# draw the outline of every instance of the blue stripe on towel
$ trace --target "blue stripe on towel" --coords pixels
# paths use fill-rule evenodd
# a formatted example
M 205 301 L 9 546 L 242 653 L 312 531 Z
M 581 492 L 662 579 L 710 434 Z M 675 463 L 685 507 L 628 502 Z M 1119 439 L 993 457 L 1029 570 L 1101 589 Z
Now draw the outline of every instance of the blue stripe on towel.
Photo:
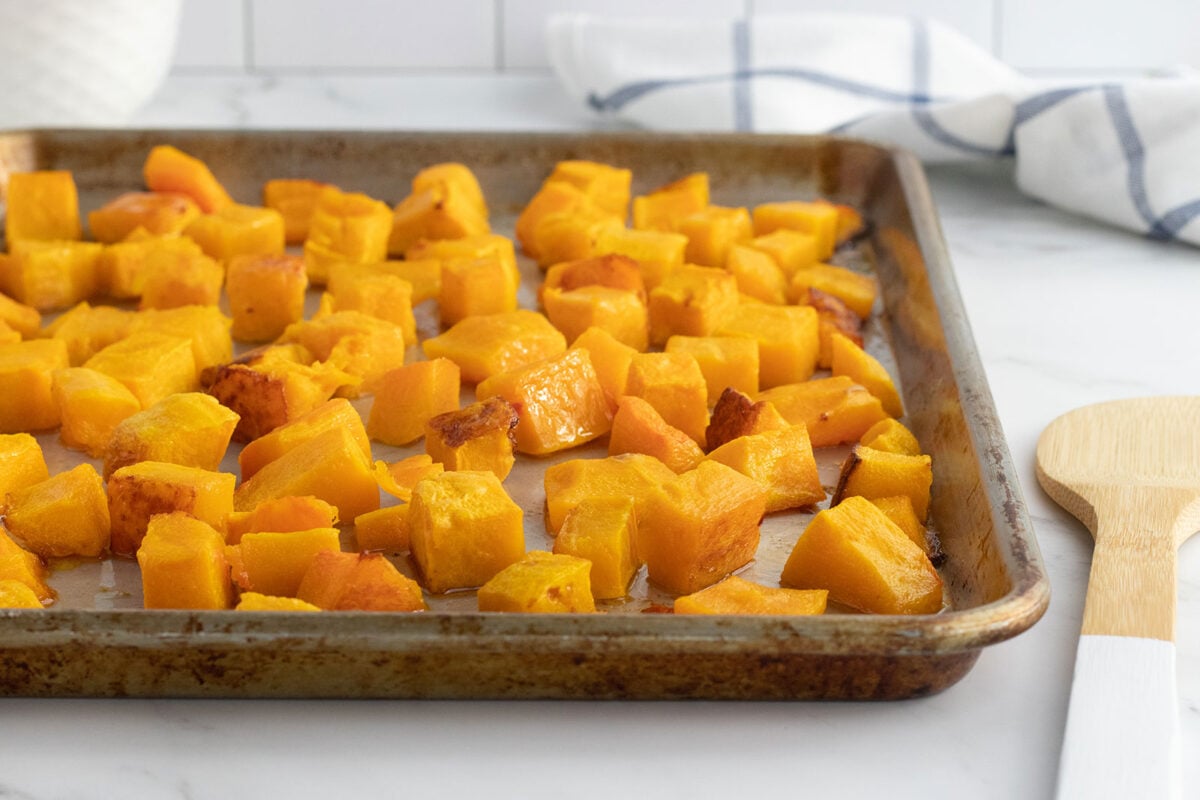
M 1158 219 L 1151 228 L 1150 235 L 1159 238 L 1176 238 L 1181 230 L 1193 220 L 1200 217 L 1200 198 L 1183 204 L 1168 212 Z
M 1145 184 L 1145 150 L 1127 103 L 1124 92 L 1119 86 L 1108 85 L 1103 88 L 1105 102 L 1127 164 L 1127 188 L 1131 199 L 1140 216 L 1150 227 L 1149 235 L 1164 238 L 1165 231 L 1158 231 L 1158 220 L 1150 205 Z
M 733 83 L 734 129 L 741 132 L 753 130 L 752 85 L 749 78 L 751 63 L 750 55 L 751 51 L 750 32 L 748 23 L 745 18 L 734 20 L 733 33 L 734 78 Z
M 1093 85 L 1061 88 L 1033 95 L 1017 103 L 1004 148 L 1004 155 L 1015 155 L 1015 137 L 1016 129 L 1062 102 L 1083 92 L 1095 90 L 1097 86 Z

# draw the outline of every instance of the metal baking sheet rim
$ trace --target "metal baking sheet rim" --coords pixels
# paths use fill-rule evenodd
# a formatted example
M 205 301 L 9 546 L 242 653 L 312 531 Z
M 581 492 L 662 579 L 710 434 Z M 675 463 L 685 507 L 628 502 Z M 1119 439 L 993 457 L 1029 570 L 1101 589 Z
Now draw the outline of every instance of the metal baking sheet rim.
M 445 137 L 485 138 L 507 148 L 529 141 L 585 150 L 592 146 L 669 146 L 675 142 L 726 147 L 773 147 L 872 152 L 896 174 L 911 217 L 908 221 L 939 316 L 956 385 L 970 388 L 958 394 L 996 529 L 991 540 L 1007 570 L 1008 592 L 988 603 L 925 617 L 886 617 L 838 614 L 809 618 L 767 617 L 678 618 L 652 614 L 621 616 L 324 613 L 320 615 L 176 611 L 0 610 L 0 695 L 58 696 L 423 697 L 821 699 L 899 699 L 940 692 L 966 675 L 984 647 L 1019 634 L 1038 621 L 1049 603 L 1049 587 L 1004 439 L 973 343 L 922 167 L 908 152 L 836 137 L 638 134 L 449 134 Z M 0 158 L 6 138 L 28 148 L 56 135 L 162 141 L 200 137 L 397 137 L 430 137 L 430 133 L 98 131 L 0 132 Z

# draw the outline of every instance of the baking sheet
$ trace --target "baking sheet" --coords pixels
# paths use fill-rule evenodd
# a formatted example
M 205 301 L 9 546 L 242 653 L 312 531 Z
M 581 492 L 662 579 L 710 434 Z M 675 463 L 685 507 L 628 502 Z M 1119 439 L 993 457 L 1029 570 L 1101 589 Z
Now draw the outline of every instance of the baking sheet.
M 307 176 L 396 203 L 417 170 L 437 161 L 462 160 L 477 173 L 489 202 L 495 230 L 509 234 L 516 215 L 558 159 L 589 158 L 632 168 L 637 194 L 698 169 L 711 173 L 714 204 L 739 205 L 821 196 L 861 208 L 872 225 L 870 235 L 838 253 L 836 263 L 877 273 L 884 291 L 867 331 L 867 347 L 900 378 L 910 425 L 934 460 L 933 524 L 944 544 L 947 609 L 934 617 L 898 618 L 836 613 L 817 618 L 686 618 L 636 612 L 672 600 L 639 577 L 628 601 L 607 604 L 608 616 L 480 615 L 471 592 L 430 598 L 431 613 L 418 615 L 348 613 L 311 615 L 130 611 L 140 605 L 140 581 L 133 561 L 74 562 L 54 575 L 61 602 L 50 612 L 0 612 L 0 692 L 41 694 L 199 694 L 266 696 L 760 697 L 893 698 L 938 691 L 963 676 L 985 645 L 1025 630 L 1045 609 L 1048 591 L 1019 491 L 973 347 L 919 165 L 905 155 L 858 142 L 827 138 L 609 134 L 605 135 L 106 132 L 79 131 L 0 135 L 0 172 L 55 167 L 74 171 L 84 209 L 94 208 L 120 191 L 136 189 L 142 160 L 152 145 L 167 141 L 206 160 L 239 201 L 257 202 L 263 180 Z M 605 454 L 603 442 L 542 459 L 523 457 L 504 485 L 526 514 L 526 549 L 550 549 L 552 541 L 544 532 L 541 474 L 551 462 Z M 765 519 L 759 553 L 743 576 L 774 585 L 792 545 L 812 514 L 785 511 Z M 818 451 L 822 482 L 831 492 L 844 448 Z M 79 461 L 47 434 L 40 437 L 53 469 Z M 522 304 L 532 308 L 538 270 L 523 258 Z M 423 338 L 436 332 L 435 310 L 428 304 L 417 310 Z M 375 457 L 390 461 L 423 450 L 375 446 Z M 63 651 L 81 653 L 93 675 L 62 658 Z M 237 472 L 234 451 L 223 468 Z M 405 557 L 396 564 L 412 574 Z

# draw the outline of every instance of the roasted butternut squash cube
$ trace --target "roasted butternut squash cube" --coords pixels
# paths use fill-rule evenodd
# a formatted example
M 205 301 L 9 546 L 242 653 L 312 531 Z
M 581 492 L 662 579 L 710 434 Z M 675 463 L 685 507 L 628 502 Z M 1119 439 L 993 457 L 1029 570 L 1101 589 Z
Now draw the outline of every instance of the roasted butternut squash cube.
M 547 530 L 551 535 L 558 535 L 569 511 L 587 500 L 603 500 L 633 498 L 639 516 L 646 498 L 654 488 L 675 477 L 675 473 L 655 457 L 643 454 L 630 453 L 601 459 L 574 459 L 550 466 L 545 471 L 543 481 L 547 504 L 545 522 Z
M 808 380 L 815 371 L 819 349 L 818 316 L 815 310 L 806 306 L 778 306 L 741 304 L 733 310 L 718 330 L 717 335 L 752 339 L 758 343 L 759 355 L 759 386 L 765 388 Z
M 385 273 L 360 276 L 356 279 L 340 281 L 336 288 L 331 288 L 330 293 L 333 298 L 333 312 L 358 311 L 393 324 L 402 332 L 406 344 L 415 344 L 417 340 L 415 319 L 413 311 L 413 288 L 409 282 L 399 277 Z
M 351 432 L 339 427 L 324 431 L 290 449 L 264 466 L 239 486 L 233 500 L 235 511 L 251 510 L 265 500 L 292 495 L 312 495 L 337 507 L 339 518 L 351 520 L 380 506 L 380 495 L 369 457 L 364 454 L 361 444 Z
M 235 475 L 164 462 L 142 461 L 114 471 L 108 478 L 108 503 L 111 531 L 111 551 L 117 555 L 134 555 L 145 535 L 149 521 L 155 515 L 181 511 L 203 521 L 223 532 L 226 517 L 233 509 Z
M 421 574 L 425 588 L 434 593 L 481 586 L 502 569 L 521 559 L 524 554 L 523 514 L 521 509 L 505 492 L 498 478 L 491 472 L 446 472 L 421 481 L 414 487 L 409 513 L 411 552 Z
M 646 563 L 650 580 L 667 590 L 679 594 L 688 594 L 715 583 L 746 564 L 753 558 L 759 544 L 759 524 L 765 511 L 766 491 L 757 482 L 718 462 L 704 460 L 697 468 L 665 482 L 649 494 L 639 515 L 638 537 L 634 547 Z
M 0 608 L 6 609 L 15 608 L 44 608 L 43 603 L 32 589 L 23 583 L 13 579 L 0 579 Z
M 911 541 L 880 509 L 861 497 L 849 497 L 844 502 L 818 513 L 798 539 L 783 570 L 781 580 L 785 586 L 802 589 L 827 589 L 830 600 L 869 613 L 898 614 L 933 614 L 942 608 L 942 581 L 921 547 Z
M 575 556 L 590 561 L 592 565 L 590 577 L 592 593 L 595 600 L 616 599 L 626 597 L 631 582 L 640 564 L 633 549 L 637 528 L 634 501 L 632 497 L 585 500 L 568 512 L 554 543 L 553 552 Z
M 835 238 L 836 242 L 840 244 L 862 233 L 865 229 L 865 223 L 860 211 L 848 205 L 831 203 L 837 214 L 837 222 Z M 816 202 L 828 202 L 822 200 Z
M 242 563 L 250 590 L 273 596 L 296 597 L 302 581 L 317 554 L 323 551 L 340 552 L 340 538 L 337 528 L 317 528 L 301 531 L 267 532 L 244 533 L 239 542 Z
M 738 305 L 737 279 L 722 269 L 685 265 L 675 269 L 660 284 L 650 291 L 649 300 L 650 342 L 662 346 L 671 335 L 707 336 L 714 334 L 724 326 Z
M 830 368 L 832 363 L 832 338 L 835 333 L 843 335 L 861 348 L 864 342 L 862 331 L 863 320 L 839 299 L 823 291 L 810 287 L 798 301 L 813 307 L 818 311 L 819 325 L 818 331 L 819 340 L 818 367 L 826 369 Z
M 221 263 L 203 253 L 184 252 L 173 254 L 162 251 L 153 256 L 148 262 L 142 275 L 139 309 L 169 309 L 188 306 L 217 306 L 221 297 L 221 289 L 225 276 L 225 269 Z
M 601 286 L 635 293 L 644 304 L 647 298 L 645 286 L 640 267 L 634 259 L 620 254 L 609 253 L 597 256 L 554 264 L 547 271 L 539 292 L 539 302 L 546 290 L 557 289 L 567 292 L 587 286 Z
M 766 490 L 766 513 L 809 506 L 826 498 L 806 428 L 802 425 L 794 425 L 785 429 L 741 436 L 722 445 L 708 454 L 707 458 L 724 464 L 760 483 Z
M 798 301 L 803 299 L 809 290 L 814 288 L 836 297 L 863 319 L 869 318 L 878 291 L 878 287 L 873 277 L 842 267 L 821 263 L 813 263 L 792 273 L 789 277 L 789 295 L 791 299 Z
M 783 272 L 772 256 L 762 251 L 740 244 L 730 245 L 724 268 L 734 276 L 739 293 L 743 294 L 773 305 L 781 305 L 787 302 L 788 284 Z
M 477 590 L 479 611 L 490 612 L 545 613 L 590 613 L 596 610 L 590 584 L 591 561 L 576 556 L 538 551 L 530 551 L 520 560 L 499 572 Z
M 813 235 L 817 240 L 817 258 L 826 259 L 832 254 L 836 243 L 838 216 L 836 207 L 826 202 L 784 201 L 761 204 L 753 208 L 753 226 L 755 235 L 762 236 L 780 229 L 794 230 Z
M 838 504 L 846 497 L 860 496 L 869 500 L 897 495 L 906 495 L 911 499 L 917 518 L 923 522 L 927 519 L 932 481 L 932 461 L 929 455 L 907 455 L 882 451 L 859 445 L 854 448 L 842 465 L 837 486 L 831 501 L 832 506 Z
M 878 399 L 863 387 L 843 375 L 778 386 L 759 393 L 758 400 L 771 402 L 790 424 L 805 424 L 814 448 L 858 441 L 866 430 L 887 416 Z
M 8 495 L 4 523 L 10 533 L 27 549 L 45 558 L 71 556 L 94 558 L 102 555 L 109 545 L 110 528 L 107 498 L 101 477 L 90 464 L 83 463 L 38 483 Z
M 255 592 L 241 592 L 235 610 L 240 611 L 257 611 L 280 612 L 296 611 L 303 612 L 319 612 L 320 608 L 297 598 L 290 598 L 270 596 Z
M 757 342 L 746 338 L 712 336 L 698 337 L 675 335 L 666 341 L 665 352 L 691 353 L 705 378 L 708 398 L 718 398 L 727 387 L 748 394 L 757 394 L 759 375 L 759 350 Z
M 918 455 L 922 452 L 918 441 L 911 431 L 894 418 L 888 418 L 878 422 L 870 427 L 862 436 L 859 443 L 863 446 L 883 451 L 908 455 Z
M 427 361 L 420 361 L 398 367 L 385 373 L 376 391 L 366 424 L 367 435 L 373 440 L 396 446 L 411 444 L 425 434 L 426 423 L 434 416 L 457 410 L 459 403 L 461 376 L 459 365 L 447 358 L 434 358 Z
M 286 496 L 266 500 L 249 511 L 231 512 L 226 519 L 226 544 L 239 544 L 243 534 L 256 532 L 278 532 L 297 531 L 335 527 L 338 521 L 337 508 L 314 496 Z
M 209 395 L 196 392 L 185 392 L 167 396 L 149 408 L 135 412 L 116 424 L 103 449 L 105 479 L 120 468 L 142 461 L 168 462 L 210 471 L 219 470 L 238 420 L 238 416 Z
M 602 286 L 591 285 L 568 291 L 555 288 L 544 289 L 543 301 L 548 319 L 569 340 L 574 340 L 589 328 L 594 327 L 609 331 L 618 341 L 640 351 L 648 347 L 648 313 L 646 305 L 634 292 Z
M 721 393 L 711 413 L 709 425 L 706 429 L 706 451 L 712 451 L 738 437 L 782 430 L 790 425 L 770 402 L 761 401 L 755 402 L 745 395 L 731 388 L 727 388 Z
M 547 215 L 539 220 L 533 232 L 538 265 L 544 269 L 554 264 L 566 261 L 584 259 L 599 253 L 598 243 L 605 232 L 623 228 L 622 221 L 590 203 L 573 211 Z
M 124 384 L 137 398 L 143 408 L 148 408 L 171 394 L 194 391 L 198 386 L 198 375 L 192 342 L 188 339 L 147 330 L 139 330 L 100 351 L 85 362 L 85 367 L 107 374 Z
M 826 609 L 828 594 L 826 590 L 803 590 L 763 586 L 734 575 L 695 593 L 675 598 L 674 613 L 679 614 L 744 615 L 822 615 Z
M 10 344 L 22 341 L 22 337 L 20 333 L 11 328 L 7 323 L 0 319 L 0 344 Z
M 747 242 L 747 246 L 765 253 L 771 256 L 784 274 L 789 280 L 798 270 L 810 267 L 818 263 L 820 248 L 819 240 L 815 235 L 784 229 L 778 229 L 771 233 L 754 237 Z
M 676 231 L 682 219 L 708 207 L 710 195 L 708 174 L 703 172 L 693 173 L 657 189 L 644 196 L 635 197 L 633 201 L 632 214 L 633 227 L 641 230 Z
M 186 270 L 193 261 L 204 255 L 198 244 L 188 237 L 156 237 L 133 241 L 121 241 L 105 247 L 97 262 L 99 291 L 118 299 L 139 298 L 143 293 L 147 277 L 157 272 L 176 274 Z
M 223 405 L 235 412 L 239 418 L 233 437 L 239 441 L 253 441 L 292 421 L 296 420 L 329 400 L 340 387 L 353 383 L 354 378 L 332 365 L 319 363 L 310 366 L 278 359 L 256 364 L 229 364 L 219 368 L 208 391 Z
M 284 218 L 285 243 L 291 245 L 302 244 L 308 236 L 311 221 L 321 193 L 330 184 L 308 179 L 271 179 L 263 185 L 263 205 L 276 211 Z
M 61 340 L 47 339 L 0 344 L 0 433 L 13 433 L 51 429 L 58 426 L 61 420 L 59 409 L 52 392 L 52 376 L 55 371 L 69 366 L 66 346 Z
M 634 259 L 638 264 L 646 289 L 651 290 L 662 283 L 675 269 L 683 264 L 688 238 L 682 234 L 658 230 L 642 230 L 628 229 L 618 226 L 607 226 L 598 232 L 594 247 L 595 254 L 619 254 Z
M 61 240 L 19 239 L 9 242 L 10 253 L 6 278 L 6 292 L 19 302 L 41 311 L 67 308 L 95 295 L 100 285 L 98 263 L 104 246 L 98 243 Z
M 356 546 L 359 551 L 379 551 L 391 553 L 402 553 L 408 551 L 410 538 L 408 520 L 408 506 L 404 503 L 385 507 L 360 515 L 354 521 L 354 527 Z
M 41 315 L 36 308 L 20 303 L 4 294 L 0 294 L 0 321 L 18 333 L 20 339 L 36 338 L 41 333 Z
M 140 402 L 125 385 L 108 375 L 91 369 L 76 367 L 52 372 L 52 394 L 59 409 L 61 420 L 60 438 L 65 446 L 84 451 L 93 458 L 102 457 L 115 428 L 126 418 L 141 411 Z
M 381 490 L 406 503 L 411 500 L 412 490 L 419 481 L 444 472 L 444 465 L 436 462 L 427 454 L 423 453 L 407 457 L 392 463 L 377 460 L 374 465 L 375 476 Z
M 402 254 L 420 240 L 453 239 L 489 233 L 490 229 L 487 217 L 480 214 L 475 196 L 458 183 L 436 182 L 413 191 L 392 209 L 391 229 L 386 252 L 395 255 Z
M 324 551 L 317 554 L 305 575 L 298 592 L 298 596 L 325 610 L 344 611 L 350 610 L 408 612 L 425 611 L 427 607 L 420 586 L 401 572 L 380 553 L 339 553 Z
M 622 219 L 627 216 L 630 201 L 632 178 L 631 170 L 593 161 L 581 160 L 565 160 L 557 163 L 546 182 L 562 181 L 571 184 L 582 190 L 595 204 L 608 213 Z
M 610 456 L 626 453 L 641 453 L 655 457 L 676 473 L 682 473 L 694 468 L 705 456 L 698 444 L 682 431 L 669 425 L 651 404 L 639 397 L 627 395 L 619 398 L 610 436 L 608 452 Z
M 499 397 L 493 397 L 433 417 L 425 424 L 425 451 L 433 460 L 442 464 L 446 470 L 491 471 L 502 481 L 511 473 L 514 462 L 515 429 L 518 423 L 518 412 L 509 402 Z
M 150 609 L 227 609 L 233 605 L 233 588 L 222 535 L 205 522 L 181 512 L 156 515 L 150 522 L 145 536 L 137 550 L 137 560 L 141 571 L 144 607 Z
M 11 249 L 15 242 L 26 239 L 43 240 L 79 240 L 82 234 L 77 189 L 71 172 L 62 170 L 16 172 L 8 176 L 5 219 L 5 239 Z
M 395 324 L 357 310 L 341 310 L 327 315 L 296 323 L 288 327 L 278 341 L 282 343 L 299 343 L 312 353 L 315 358 L 360 379 L 354 386 L 361 384 L 361 390 L 372 392 L 384 373 L 404 363 L 408 340 L 405 331 Z M 343 388 L 342 392 L 354 396 Z
M 279 337 L 288 326 L 303 319 L 305 294 L 307 287 L 307 278 L 303 258 L 291 255 L 243 255 L 231 259 L 227 266 L 226 287 L 232 318 L 232 336 L 239 341 L 248 342 L 270 341 Z
M 344 192 L 330 185 L 322 190 L 311 218 L 308 236 L 304 245 L 305 261 L 310 284 L 323 286 L 328 278 L 330 266 L 336 262 L 375 263 L 384 261 L 388 253 L 388 243 L 392 228 L 392 213 L 386 204 L 359 193 Z
M 470 316 L 509 313 L 517 309 L 517 283 L 516 276 L 501 259 L 494 255 L 476 259 L 449 259 L 442 264 L 438 306 L 442 325 L 452 325 Z
M 514 245 L 511 239 L 500 234 L 484 233 L 455 239 L 421 240 L 412 245 L 406 252 L 404 261 L 395 263 L 403 264 L 426 263 L 437 262 L 439 288 L 441 263 L 454 260 L 472 260 L 488 258 L 497 258 L 511 275 L 514 284 L 519 284 L 520 280 Z M 431 296 L 437 296 L 440 290 L 436 286 Z
M 875 505 L 915 543 L 919 545 L 931 559 L 934 554 L 934 547 L 924 522 L 917 517 L 911 498 L 906 495 L 891 496 L 871 499 L 871 503 Z
M 419 192 L 434 185 L 454 184 L 480 217 L 486 220 L 488 216 L 488 210 L 482 189 L 476 177 L 469 167 L 459 162 L 444 162 L 431 165 L 420 170 L 414 177 L 411 184 L 413 192 Z
M 604 435 L 610 430 L 612 413 L 587 352 L 573 348 L 559 355 L 488 378 L 477 385 L 475 394 L 481 400 L 499 396 L 517 408 L 520 419 L 515 432 L 518 452 L 536 455 L 543 455 L 572 447 Z
M 41 335 L 61 341 L 66 344 L 71 366 L 79 366 L 105 347 L 126 337 L 142 324 L 141 315 L 111 306 L 92 306 L 85 301 L 78 304 L 47 325 Z
M 570 183 L 562 181 L 546 181 L 529 201 L 518 216 L 515 225 L 515 235 L 522 249 L 527 255 L 540 260 L 542 254 L 539 250 L 535 233 L 538 226 L 544 219 L 554 215 L 562 216 L 572 214 L 581 209 L 591 213 L 599 210 L 593 200 L 580 188 Z
M 177 193 L 129 192 L 120 195 L 88 214 L 89 230 L 97 241 L 110 244 L 124 241 L 131 233 L 140 228 L 150 235 L 158 237 L 177 236 L 201 214 L 200 208 L 190 196 Z
M 154 192 L 179 193 L 187 195 L 193 199 L 204 213 L 212 213 L 232 203 L 232 198 L 204 162 L 170 145 L 159 145 L 152 148 L 143 166 L 143 175 L 147 187 Z
M 834 376 L 842 375 L 847 376 L 879 398 L 885 412 L 894 417 L 903 416 L 903 404 L 898 390 L 887 370 L 880 362 L 848 338 L 838 333 L 833 333 L 830 338 L 831 350 L 831 371 Z
M 690 353 L 675 352 L 671 353 L 640 353 L 634 356 L 631 362 L 626 385 L 626 394 L 642 398 L 655 408 L 668 424 L 682 431 L 700 445 L 705 441 L 705 430 L 708 424 L 707 384 L 696 360 Z
M 283 217 L 278 211 L 269 208 L 232 203 L 212 213 L 201 216 L 192 221 L 184 231 L 184 235 L 196 241 L 207 255 L 218 260 L 228 260 L 236 256 L 273 256 L 282 255 L 285 245 L 285 230 Z
M 588 351 L 599 381 L 608 399 L 610 408 L 615 411 L 617 398 L 624 394 L 630 364 L 637 350 L 619 341 L 610 332 L 591 326 L 575 339 L 572 346 Z
M 197 371 L 199 372 L 230 361 L 232 356 L 232 340 L 230 334 L 231 321 L 217 307 L 209 305 L 191 305 L 174 308 L 149 310 L 138 312 L 135 321 L 136 329 L 183 337 L 190 341 Z
M 44 455 L 36 438 L 27 433 L 0 434 L 0 512 L 3 508 L 5 496 L 47 479 L 49 474 Z
M 693 264 L 712 267 L 724 267 L 733 246 L 751 239 L 754 233 L 749 212 L 746 208 L 735 208 L 710 205 L 701 210 L 682 218 L 678 222 L 677 231 L 688 237 L 688 244 L 685 254 L 686 261 Z
M 37 555 L 26 550 L 16 543 L 4 528 L 0 525 L 0 579 L 16 581 L 30 588 L 41 602 L 54 599 L 55 594 L 45 582 L 46 570 L 42 561 Z
M 516 370 L 545 359 L 561 355 L 566 349 L 566 338 L 542 315 L 524 308 L 505 313 L 475 316 L 464 319 L 440 335 L 426 340 L 421 346 L 428 359 L 446 358 L 459 366 L 462 382 L 477 383 L 495 375 Z
M 336 295 L 344 283 L 351 282 L 365 276 L 387 275 L 406 281 L 411 285 L 411 304 L 415 306 L 428 300 L 437 298 L 441 284 L 441 260 L 436 258 L 420 258 L 421 259 L 392 260 L 367 264 L 340 262 L 330 264 L 327 285 L 330 292 Z

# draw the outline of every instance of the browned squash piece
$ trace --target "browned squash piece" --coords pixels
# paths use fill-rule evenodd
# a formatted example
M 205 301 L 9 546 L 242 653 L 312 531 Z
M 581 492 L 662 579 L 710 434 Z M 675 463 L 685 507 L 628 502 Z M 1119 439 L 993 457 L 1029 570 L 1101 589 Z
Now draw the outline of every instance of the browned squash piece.
M 915 513 L 922 522 L 927 519 L 932 481 L 932 461 L 929 455 L 908 455 L 877 450 L 859 445 L 854 448 L 843 463 L 831 504 L 836 505 L 847 497 L 860 496 L 869 500 L 896 495 L 906 495 L 911 499 Z
M 491 471 L 502 481 L 509 475 L 514 463 L 515 432 L 519 419 L 516 409 L 507 401 L 499 397 L 493 397 L 433 417 L 425 424 L 425 452 L 435 461 L 443 464 L 446 470 Z
M 207 523 L 223 535 L 226 518 L 233 509 L 234 486 L 236 479 L 234 475 L 163 462 L 143 461 L 116 470 L 108 479 L 108 505 L 111 527 L 111 551 L 117 555 L 133 555 L 137 552 L 152 517 L 177 511 L 184 512 Z
M 726 615 L 730 614 L 783 615 L 818 615 L 825 612 L 828 592 L 824 590 L 803 590 L 763 586 L 736 576 L 731 576 L 695 593 L 676 598 L 673 609 L 675 614 L 707 614 Z
M 942 608 L 942 581 L 921 547 L 914 543 L 878 508 L 861 497 L 848 497 L 845 501 L 816 515 L 798 539 L 783 570 L 781 581 L 785 586 L 802 589 L 827 589 L 830 600 L 869 613 L 898 614 L 934 614 Z
M 772 403 L 789 423 L 806 425 L 813 447 L 820 447 L 858 441 L 867 429 L 887 416 L 879 400 L 864 388 L 845 375 L 780 386 L 761 392 L 757 399 Z
M 223 536 L 209 525 L 183 512 L 156 515 L 149 523 L 146 534 L 137 551 L 137 559 L 142 579 L 143 606 L 149 609 L 227 609 L 233 605 L 233 592 Z
M 721 394 L 714 407 L 706 431 L 706 450 L 711 451 L 741 436 L 786 429 L 791 424 L 784 419 L 770 402 L 762 401 L 755 402 L 745 395 L 731 388 L 727 388 Z
M 687 434 L 669 425 L 651 404 L 639 397 L 627 395 L 618 399 L 618 408 L 614 418 L 610 435 L 608 452 L 610 456 L 626 453 L 641 453 L 655 457 L 676 473 L 682 473 L 694 468 L 704 456 L 703 451 Z
M 636 550 L 646 563 L 650 580 L 669 591 L 680 594 L 695 592 L 720 580 L 746 564 L 753 558 L 759 543 L 759 524 L 765 511 L 766 491 L 755 481 L 718 462 L 704 460 L 697 468 L 665 482 L 647 496 L 643 514 L 640 510 Z
M 281 359 L 274 359 L 250 364 L 231 363 L 218 369 L 208 392 L 222 404 L 236 413 L 239 418 L 233 437 L 239 441 L 252 441 L 264 436 L 280 427 L 297 420 L 327 402 L 340 387 L 354 383 L 354 377 L 328 364 L 318 363 L 310 366 Z

